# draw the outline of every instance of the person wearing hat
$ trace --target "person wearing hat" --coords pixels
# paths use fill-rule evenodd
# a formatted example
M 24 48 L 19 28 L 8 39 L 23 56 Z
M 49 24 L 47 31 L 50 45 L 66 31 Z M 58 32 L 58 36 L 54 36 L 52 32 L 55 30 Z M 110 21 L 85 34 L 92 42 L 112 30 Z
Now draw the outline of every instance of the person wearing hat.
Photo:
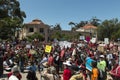
M 63 73 L 63 80 L 69 80 L 71 76 L 71 72 L 72 73 L 70 69 L 71 65 L 72 66 L 70 62 L 71 61 L 65 61 L 67 62 L 63 62 L 63 63 L 65 67 Z
M 8 79 L 9 80 L 20 80 L 22 77 L 19 70 L 17 66 L 14 66 L 12 69 L 12 73 Z
M 100 60 L 97 65 L 97 67 L 103 71 L 105 71 L 106 67 L 105 55 L 104 57 L 104 55 L 100 55 Z
M 97 64 L 97 68 L 99 69 L 99 73 L 100 75 L 99 80 L 105 80 L 106 78 L 106 65 L 105 56 L 104 55 L 100 55 L 100 60 Z

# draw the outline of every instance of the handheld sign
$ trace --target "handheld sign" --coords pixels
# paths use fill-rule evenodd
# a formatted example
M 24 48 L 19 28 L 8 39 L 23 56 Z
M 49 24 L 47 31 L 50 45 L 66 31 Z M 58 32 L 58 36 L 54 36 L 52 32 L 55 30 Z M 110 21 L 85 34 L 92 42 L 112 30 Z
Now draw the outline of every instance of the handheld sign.
M 104 38 L 104 42 L 105 44 L 109 44 L 109 38 Z
M 45 52 L 50 53 L 52 48 L 52 46 L 46 45 L 45 50 Z

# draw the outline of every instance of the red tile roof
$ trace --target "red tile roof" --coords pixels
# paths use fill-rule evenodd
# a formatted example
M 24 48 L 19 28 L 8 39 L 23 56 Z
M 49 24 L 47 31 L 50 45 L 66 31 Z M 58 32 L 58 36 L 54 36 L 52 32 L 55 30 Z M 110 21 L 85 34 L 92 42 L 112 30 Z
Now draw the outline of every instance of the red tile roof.
M 26 24 L 44 24 L 41 20 L 37 19 L 33 19 L 35 20 L 31 20 L 33 21 Z
M 97 27 L 91 24 L 87 24 L 81 28 L 85 29 L 97 29 Z

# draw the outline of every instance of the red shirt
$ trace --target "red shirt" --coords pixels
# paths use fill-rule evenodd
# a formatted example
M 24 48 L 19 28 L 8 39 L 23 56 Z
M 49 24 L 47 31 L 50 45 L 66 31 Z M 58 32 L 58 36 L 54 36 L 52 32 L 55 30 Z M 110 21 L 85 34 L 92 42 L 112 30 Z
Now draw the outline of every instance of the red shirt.
M 53 56 L 50 56 L 48 59 L 48 64 L 51 66 L 53 66 L 54 60 Z
M 62 50 L 60 54 L 61 60 L 64 56 L 65 52 L 65 50 Z
M 65 70 L 64 68 L 63 76 L 63 80 L 69 80 L 71 76 L 71 70 L 67 68 Z
M 19 80 L 21 80 L 22 76 L 20 73 L 17 77 Z M 8 78 L 14 73 L 11 72 L 9 74 L 8 72 L 8 76 L 7 74 Z

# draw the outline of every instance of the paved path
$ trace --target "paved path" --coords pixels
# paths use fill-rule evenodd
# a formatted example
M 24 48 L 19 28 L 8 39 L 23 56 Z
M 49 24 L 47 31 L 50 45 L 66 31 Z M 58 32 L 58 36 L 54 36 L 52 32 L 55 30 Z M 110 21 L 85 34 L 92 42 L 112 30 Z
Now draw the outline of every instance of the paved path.
M 4 70 L 3 76 L 0 77 L 0 80 L 9 80 L 7 78 L 7 74 L 10 72 L 5 72 Z M 26 71 L 25 73 L 21 73 L 22 77 L 22 79 L 20 80 L 28 80 L 26 79 L 27 73 Z M 36 73 L 38 80 L 40 80 L 40 74 L 41 73 L 37 72 Z
M 0 77 L 0 80 L 9 80 L 7 78 L 7 74 L 10 72 L 5 72 L 4 70 L 3 76 Z M 22 77 L 22 79 L 20 80 L 28 80 L 26 79 L 27 73 L 26 71 L 25 73 L 21 73 Z M 41 73 L 37 72 L 36 73 L 38 80 L 40 80 L 40 74 Z
M 0 76 L 0 80 L 8 80 L 7 77 L 7 72 L 4 72 L 4 74 L 1 78 Z M 27 72 L 23 73 L 21 73 L 22 77 L 22 79 L 20 80 L 28 80 L 26 78 Z M 41 73 L 37 72 L 36 73 L 38 80 L 40 80 L 40 74 Z M 107 80 L 113 80 L 110 75 L 107 75 Z M 63 80 L 62 77 L 61 80 Z M 62 75 L 61 74 L 61 76 L 62 76 Z M 88 78 L 88 80 L 89 80 L 89 79 Z

